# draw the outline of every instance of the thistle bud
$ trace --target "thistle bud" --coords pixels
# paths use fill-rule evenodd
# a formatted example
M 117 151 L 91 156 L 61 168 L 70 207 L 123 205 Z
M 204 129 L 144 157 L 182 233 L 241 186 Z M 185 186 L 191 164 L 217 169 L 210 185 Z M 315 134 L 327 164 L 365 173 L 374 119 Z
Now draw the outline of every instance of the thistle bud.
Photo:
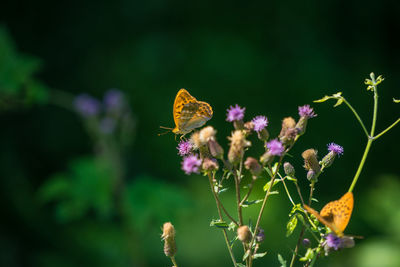
M 202 165 L 202 169 L 208 171 L 218 170 L 219 166 L 217 160 L 208 158 L 205 158 L 203 161 Z
M 195 149 L 199 149 L 202 145 L 202 142 L 200 140 L 200 136 L 199 131 L 194 131 L 196 132 L 193 132 L 190 138 L 190 142 L 193 144 L 193 148 Z
M 202 128 L 199 133 L 199 139 L 202 145 L 206 145 L 209 140 L 213 140 L 215 139 L 216 131 L 212 126 L 208 126 L 203 128 Z
M 271 154 L 270 151 L 265 152 L 260 158 L 260 161 L 264 166 L 271 163 L 273 161 L 274 157 L 275 156 Z
M 254 177 L 256 177 L 261 173 L 262 169 L 261 165 L 258 162 L 255 158 L 251 157 L 247 157 L 247 158 L 244 164 L 246 169 L 250 170 L 250 171 Z
M 329 153 L 320 161 L 321 165 L 325 167 L 324 168 L 330 167 L 332 164 L 337 154 L 339 156 L 343 154 L 343 147 L 334 143 L 329 143 L 328 146 Z
M 285 117 L 282 122 L 282 126 L 281 131 L 279 135 L 280 138 L 284 136 L 285 136 L 287 130 L 293 128 L 295 128 L 296 124 L 295 120 L 291 117 Z
M 230 148 L 228 154 L 228 159 L 231 163 L 235 164 L 238 163 L 243 156 L 244 152 L 244 148 L 250 146 L 251 144 L 250 142 L 246 140 L 243 131 L 239 130 L 235 130 L 232 134 L 232 136 L 227 138 L 231 141 Z
M 257 132 L 258 138 L 262 141 L 267 142 L 269 137 L 269 133 L 265 128 L 261 130 L 262 131 Z
M 302 240 L 302 242 L 303 246 L 307 248 L 310 247 L 311 243 L 309 239 L 305 238 Z
M 319 163 L 317 159 L 317 154 L 316 150 L 312 149 L 308 149 L 302 153 L 302 156 L 304 160 L 304 168 L 307 170 L 313 170 L 317 175 L 320 171 L 320 167 Z
M 299 133 L 297 134 L 301 135 L 305 133 L 308 119 L 311 118 L 318 116 L 314 113 L 313 108 L 312 109 L 309 105 L 305 105 L 298 108 L 300 118 L 296 126 L 297 129 L 298 127 Z
M 252 238 L 252 234 L 248 226 L 246 225 L 242 226 L 240 226 L 237 230 L 238 239 L 242 242 L 244 243 L 248 243 L 250 242 Z
M 251 133 L 252 130 L 253 132 L 254 128 L 254 123 L 251 121 L 249 121 L 244 124 L 244 128 L 247 134 Z
M 294 177 L 295 175 L 295 170 L 293 166 L 288 162 L 285 162 L 284 165 L 284 171 L 287 176 Z
M 163 229 L 162 240 L 164 240 L 164 252 L 167 257 L 174 257 L 176 253 L 175 231 L 174 227 L 170 222 L 166 222 L 165 224 L 164 222 Z
M 310 169 L 307 173 L 307 179 L 311 182 L 317 182 L 317 174 L 315 173 L 316 172 Z
M 235 120 L 233 123 L 234 127 L 236 130 L 240 130 L 244 129 L 244 124 L 242 120 Z
M 220 160 L 223 156 L 223 152 L 224 153 L 223 149 L 216 140 L 211 139 L 211 140 L 208 141 L 208 147 L 211 155 L 216 158 L 220 158 Z

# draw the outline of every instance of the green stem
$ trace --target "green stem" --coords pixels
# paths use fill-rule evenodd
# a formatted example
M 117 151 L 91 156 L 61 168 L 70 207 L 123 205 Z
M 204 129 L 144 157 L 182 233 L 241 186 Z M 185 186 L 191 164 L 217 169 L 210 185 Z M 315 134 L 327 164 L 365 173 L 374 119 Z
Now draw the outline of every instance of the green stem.
M 255 239 L 259 226 L 263 212 L 265 208 L 268 197 L 270 195 L 270 191 L 273 186 L 274 182 L 275 179 L 282 162 L 283 158 L 285 154 L 283 154 L 280 158 L 276 169 L 272 176 L 270 181 L 270 185 L 264 197 L 264 199 L 260 210 L 258 216 L 255 228 L 254 229 L 254 234 L 249 244 L 249 245 L 250 250 L 253 246 Z M 250 252 L 249 259 L 249 267 L 253 266 L 252 265 L 253 256 L 253 252 Z
M 369 138 L 362 158 L 356 173 L 348 191 L 352 192 L 357 182 L 362 170 L 364 165 L 371 146 L 374 139 L 373 137 L 375 132 L 376 123 L 378 107 L 378 99 L 377 86 L 375 85 L 376 81 L 375 82 L 375 77 L 371 77 L 372 79 L 374 90 L 374 104 L 373 117 L 372 122 L 371 131 L 369 135 L 372 138 Z
M 396 125 L 396 124 L 400 122 L 400 118 L 398 119 L 391 125 L 384 130 L 380 133 L 372 138 L 374 140 L 378 139 L 380 137 Z
M 210 187 L 211 190 L 215 199 L 219 216 L 220 220 L 223 221 L 221 209 L 219 203 L 218 198 L 214 189 L 213 183 L 212 180 L 213 180 L 210 173 L 208 175 Z M 225 241 L 229 252 L 233 263 L 235 267 L 237 267 L 237 264 L 231 247 L 228 238 L 226 231 L 226 229 L 222 229 L 224 236 Z
M 295 206 L 295 205 L 294 201 L 293 201 L 291 196 L 289 192 L 285 182 L 284 180 L 278 172 L 278 174 L 279 176 L 282 182 L 282 183 L 284 186 L 286 193 L 287 194 L 289 199 L 293 206 Z
M 356 111 L 351 105 L 345 98 L 342 98 L 344 102 L 350 109 L 353 113 L 359 122 L 361 126 L 362 127 L 364 132 L 369 139 L 369 135 L 367 130 L 363 122 L 360 117 Z
M 173 256 L 169 258 L 171 259 L 171 260 L 174 266 L 174 267 L 178 267 L 178 265 L 177 264 L 174 256 Z

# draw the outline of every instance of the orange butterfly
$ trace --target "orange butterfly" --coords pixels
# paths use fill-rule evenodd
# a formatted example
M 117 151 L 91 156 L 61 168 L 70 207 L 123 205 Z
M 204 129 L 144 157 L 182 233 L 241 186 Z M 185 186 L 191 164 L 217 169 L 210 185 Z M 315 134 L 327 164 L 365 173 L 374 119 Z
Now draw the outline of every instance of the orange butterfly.
M 342 196 L 339 200 L 332 201 L 325 205 L 319 214 L 317 211 L 306 205 L 303 206 L 308 212 L 312 214 L 322 223 L 331 229 L 337 236 L 342 237 L 344 236 L 343 233 L 348 224 L 353 210 L 354 200 L 352 192 L 348 192 Z
M 196 128 L 200 127 L 205 124 L 208 120 L 212 118 L 213 112 L 211 106 L 207 103 L 202 101 L 198 101 L 197 99 L 190 95 L 188 91 L 184 89 L 180 89 L 176 95 L 173 107 L 173 116 L 175 124 L 175 128 L 160 127 L 162 128 L 172 130 L 173 133 L 178 134 L 182 134 L 181 138 L 186 134 L 190 132 Z

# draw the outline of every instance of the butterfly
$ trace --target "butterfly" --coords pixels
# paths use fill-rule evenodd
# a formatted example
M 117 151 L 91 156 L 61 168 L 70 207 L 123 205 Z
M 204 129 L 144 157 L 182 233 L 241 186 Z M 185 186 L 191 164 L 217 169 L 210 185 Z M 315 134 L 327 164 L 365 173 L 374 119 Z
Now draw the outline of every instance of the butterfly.
M 198 101 L 195 97 L 191 96 L 189 92 L 184 89 L 180 89 L 176 95 L 173 107 L 173 117 L 175 124 L 175 128 L 160 127 L 162 128 L 172 130 L 173 133 L 182 135 L 181 138 L 182 139 L 184 135 L 190 132 L 196 128 L 200 127 L 212 118 L 213 112 L 212 107 L 207 103 L 202 101 Z
M 342 237 L 344 236 L 343 232 L 347 226 L 349 222 L 352 212 L 354 203 L 353 192 L 348 192 L 342 196 L 339 200 L 332 201 L 325 205 L 319 214 L 317 211 L 306 205 L 303 206 L 308 212 L 312 214 L 322 223 L 331 229 L 337 236 Z

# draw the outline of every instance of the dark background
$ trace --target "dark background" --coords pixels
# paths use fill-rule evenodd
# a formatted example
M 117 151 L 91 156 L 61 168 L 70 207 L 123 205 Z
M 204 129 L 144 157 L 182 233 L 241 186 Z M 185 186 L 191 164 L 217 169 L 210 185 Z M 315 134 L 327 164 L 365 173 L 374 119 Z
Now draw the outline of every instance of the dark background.
M 233 128 L 225 119 L 227 107 L 236 103 L 246 108 L 246 120 L 261 114 L 268 116 L 270 134 L 275 137 L 279 132 L 281 118 L 288 116 L 297 117 L 297 106 L 311 104 L 319 116 L 309 122 L 308 130 L 293 150 L 291 161 L 296 168 L 300 184 L 305 193 L 309 186 L 302 167 L 301 152 L 310 147 L 317 149 L 321 158 L 326 152 L 326 143 L 335 142 L 344 147 L 344 155 L 321 177 L 315 195 L 321 202 L 314 205 L 319 209 L 326 202 L 340 197 L 348 188 L 360 161 L 366 142 L 366 138 L 356 120 L 344 105 L 333 108 L 334 101 L 313 105 L 313 100 L 341 91 L 357 110 L 369 130 L 373 105 L 372 95 L 363 83 L 372 71 L 387 78 L 379 88 L 380 103 L 377 126 L 378 133 L 399 117 L 399 108 L 391 100 L 399 97 L 400 27 L 400 4 L 396 1 L 202 1 L 121 1 L 6 1 L 1 3 L 0 20 L 2 36 L 24 62 L 34 62 L 29 78 L 40 83 L 46 96 L 39 100 L 18 101 L 20 94 L 11 94 L 10 103 L 1 107 L 0 154 L 0 199 L 1 203 L 0 246 L 0 266 L 169 266 L 168 259 L 163 255 L 159 229 L 164 221 L 172 221 L 177 229 L 178 263 L 183 266 L 231 266 L 220 230 L 207 226 L 217 215 L 206 178 L 199 175 L 186 176 L 180 169 L 180 158 L 176 153 L 176 142 L 172 134 L 158 137 L 159 125 L 173 127 L 172 106 L 178 88 L 187 88 L 197 99 L 207 101 L 214 108 L 214 118 L 208 123 L 217 129 L 219 142 L 227 149 L 227 138 Z M 125 183 L 124 196 L 130 204 L 122 210 L 111 208 L 103 214 L 101 202 L 79 214 L 60 215 L 60 200 L 53 196 L 44 202 L 42 196 L 55 176 L 88 167 L 89 173 L 98 172 L 96 142 L 88 132 L 81 117 L 69 109 L 73 96 L 86 92 L 100 99 L 109 88 L 118 88 L 125 94 L 135 122 L 131 143 L 120 152 Z M 374 143 L 355 191 L 355 209 L 346 233 L 364 236 L 355 247 L 320 260 L 318 264 L 326 266 L 398 266 L 400 211 L 397 204 L 400 191 L 398 152 L 398 126 Z M 281 187 L 281 194 L 272 200 L 264 215 L 262 223 L 268 237 L 261 248 L 269 254 L 255 265 L 278 266 L 277 252 L 289 260 L 298 232 L 291 239 L 284 236 L 290 205 Z M 79 201 L 82 196 L 108 193 L 95 191 L 99 188 L 90 184 L 81 195 L 67 198 Z M 254 146 L 248 154 L 258 157 L 263 147 L 253 138 Z M 234 212 L 232 191 L 222 201 Z M 246 216 L 254 218 L 258 207 L 253 207 Z M 80 191 L 79 184 L 69 187 L 70 193 Z M 0 64 L 7 66 L 16 62 L 13 58 Z M 242 254 L 238 248 L 237 259 Z M 259 181 L 260 188 L 266 181 Z

